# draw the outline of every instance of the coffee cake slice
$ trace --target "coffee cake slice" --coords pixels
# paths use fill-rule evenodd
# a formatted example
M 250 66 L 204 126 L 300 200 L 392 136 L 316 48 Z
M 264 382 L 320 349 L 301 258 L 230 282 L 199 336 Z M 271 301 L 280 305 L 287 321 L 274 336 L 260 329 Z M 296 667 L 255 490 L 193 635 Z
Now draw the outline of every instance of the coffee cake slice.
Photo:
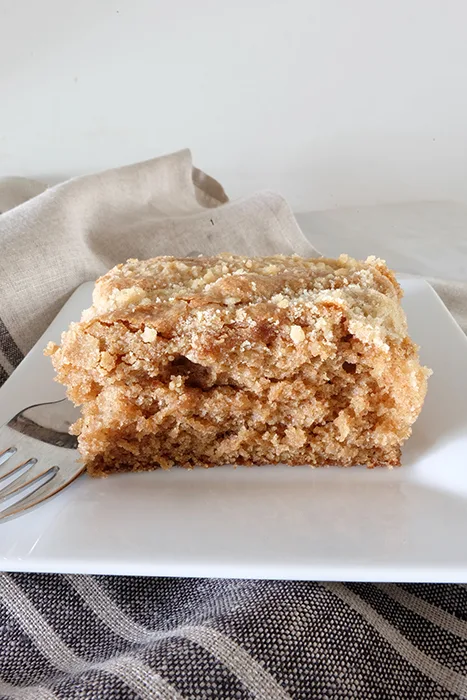
M 61 346 L 50 344 L 46 350 L 71 400 L 82 407 L 82 417 L 73 428 L 90 475 L 99 476 L 121 471 L 193 466 L 286 464 L 293 465 L 400 465 L 401 444 L 407 439 L 424 401 L 429 371 L 420 366 L 417 348 L 408 335 L 405 315 L 400 304 L 401 288 L 383 261 L 370 257 L 363 263 L 342 255 L 338 260 L 279 256 L 252 258 L 226 254 L 213 257 L 184 258 L 160 257 L 144 261 L 132 259 L 114 268 L 96 282 L 92 307 L 63 334 Z

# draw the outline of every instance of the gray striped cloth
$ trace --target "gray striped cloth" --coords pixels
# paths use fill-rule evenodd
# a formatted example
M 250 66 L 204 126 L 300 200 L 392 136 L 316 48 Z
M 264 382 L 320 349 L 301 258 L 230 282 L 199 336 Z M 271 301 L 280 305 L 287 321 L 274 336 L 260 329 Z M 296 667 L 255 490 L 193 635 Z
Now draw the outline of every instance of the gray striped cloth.
M 149 578 L 133 577 L 0 573 L 0 699 L 57 700 L 216 700 L 325 700 L 352 698 L 360 700 L 467 698 L 467 587 L 459 585 L 414 585 Z M 0 384 L 8 377 L 77 284 L 96 275 L 124 257 L 197 250 L 216 253 L 219 247 L 249 254 L 297 251 L 308 256 L 314 254 L 283 199 L 267 193 L 230 206 L 220 185 L 192 167 L 188 151 L 166 158 L 66 183 L 43 193 L 41 184 L 14 180 L 0 189 L 0 261 Z M 467 290 L 463 278 L 439 284 L 438 289 L 466 328 Z M 330 248 L 318 235 L 326 229 L 326 220 L 314 218 L 315 238 L 323 249 Z M 467 270 L 463 236 L 452 263 Z M 342 249 L 353 252 L 355 234 Z M 435 279 L 438 271 L 429 269 L 422 273 Z M 403 239 L 413 241 L 414 225 Z M 359 211 L 357 229 L 365 218 Z M 401 269 L 408 255 L 401 255 Z
M 413 585 L 145 578 L 31 574 L 0 574 L 0 699 L 21 698 L 32 700 L 118 700 L 199 700 L 222 698 L 233 700 L 297 700 L 354 698 L 359 700 L 461 698 L 467 695 L 467 588 L 456 585 Z

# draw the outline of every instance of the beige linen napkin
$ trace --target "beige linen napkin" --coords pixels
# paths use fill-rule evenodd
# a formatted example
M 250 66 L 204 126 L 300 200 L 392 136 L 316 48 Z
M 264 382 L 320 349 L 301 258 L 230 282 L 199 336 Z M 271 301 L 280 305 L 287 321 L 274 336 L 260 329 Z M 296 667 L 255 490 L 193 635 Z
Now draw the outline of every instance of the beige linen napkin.
M 15 367 L 44 330 L 76 287 L 85 281 L 95 279 L 111 267 L 131 257 L 146 258 L 159 255 L 185 256 L 193 251 L 211 254 L 227 251 L 249 255 L 264 255 L 278 253 L 314 256 L 317 252 L 302 233 L 287 203 L 277 194 L 265 192 L 231 203 L 219 182 L 193 167 L 190 150 L 182 151 L 133 165 L 73 179 L 49 189 L 40 183 L 16 178 L 0 183 L 0 264 L 0 384 Z

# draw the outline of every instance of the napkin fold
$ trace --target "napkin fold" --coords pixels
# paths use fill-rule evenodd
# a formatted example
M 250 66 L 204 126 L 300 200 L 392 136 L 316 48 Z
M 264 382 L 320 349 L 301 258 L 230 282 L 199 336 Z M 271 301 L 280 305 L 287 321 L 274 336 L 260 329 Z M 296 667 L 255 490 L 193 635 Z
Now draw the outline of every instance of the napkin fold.
M 317 252 L 302 233 L 286 201 L 274 192 L 263 192 L 231 203 L 217 180 L 193 166 L 190 150 L 182 151 L 136 164 L 72 179 L 49 189 L 39 182 L 15 178 L 0 183 L 0 332 L 0 380 L 6 378 L 46 328 L 75 288 L 85 281 L 95 279 L 115 265 L 131 257 L 146 258 L 161 255 L 185 256 L 195 251 L 212 254 L 228 251 L 252 256 L 278 253 L 314 256 Z

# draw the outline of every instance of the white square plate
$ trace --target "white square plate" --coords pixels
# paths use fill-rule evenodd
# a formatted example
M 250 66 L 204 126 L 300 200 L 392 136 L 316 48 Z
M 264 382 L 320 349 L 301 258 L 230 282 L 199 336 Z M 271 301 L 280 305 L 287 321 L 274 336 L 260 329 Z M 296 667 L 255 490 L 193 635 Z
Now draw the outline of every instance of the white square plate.
M 467 340 L 429 284 L 411 278 L 402 282 L 405 292 L 404 304 L 412 337 L 421 345 L 421 360 L 434 370 L 425 405 L 403 454 L 402 469 L 333 468 L 312 470 L 308 467 L 232 468 L 177 470 L 113 476 L 102 480 L 83 476 L 56 497 L 16 519 L 0 524 L 0 570 L 152 575 L 335 580 L 467 582 Z M 63 397 L 63 389 L 54 383 L 50 360 L 41 354 L 47 340 L 59 341 L 61 331 L 91 303 L 92 283 L 81 286 L 69 300 L 51 326 L 0 391 L 0 425 L 25 406 Z

